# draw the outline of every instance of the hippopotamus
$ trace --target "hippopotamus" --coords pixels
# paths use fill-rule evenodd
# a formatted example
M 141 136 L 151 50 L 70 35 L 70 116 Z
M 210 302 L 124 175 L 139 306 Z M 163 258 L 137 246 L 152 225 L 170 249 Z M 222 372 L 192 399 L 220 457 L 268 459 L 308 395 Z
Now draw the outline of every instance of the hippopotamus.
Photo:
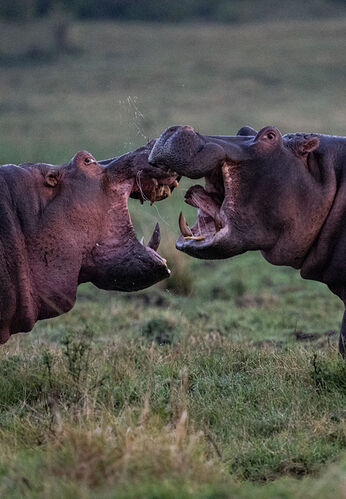
M 346 305 L 346 137 L 309 133 L 290 133 L 282 136 L 277 128 L 269 126 L 257 131 L 248 126 L 241 128 L 235 136 L 218 136 L 202 135 L 189 126 L 173 126 L 163 132 L 150 153 L 149 162 L 165 170 L 196 179 L 204 177 L 206 186 L 194 185 L 186 192 L 185 202 L 197 208 L 197 221 L 192 227 L 188 226 L 184 217 L 180 213 L 179 222 L 181 233 L 176 243 L 177 249 L 197 258 L 208 259 L 224 259 L 252 250 L 260 250 L 265 259 L 275 265 L 284 265 L 299 269 L 303 278 L 324 282 Z M 344 313 L 339 342 L 339 351 L 345 358 L 346 350 L 346 313 Z
M 176 175 L 168 174 L 148 164 L 148 155 L 153 145 L 153 141 L 145 146 L 119 157 L 97 162 L 88 151 L 79 151 L 67 164 L 55 165 L 40 163 L 8 164 L 0 167 L 0 343 L 5 343 L 13 333 L 30 331 L 38 320 L 54 317 L 69 311 L 75 303 L 77 287 L 80 283 L 91 282 L 99 288 L 107 290 L 133 291 L 145 288 L 169 276 L 169 271 L 166 261 L 157 252 L 160 240 L 160 232 L 158 224 L 147 247 L 137 240 L 128 209 L 128 198 L 132 197 L 140 200 L 158 201 L 167 197 L 177 184 Z

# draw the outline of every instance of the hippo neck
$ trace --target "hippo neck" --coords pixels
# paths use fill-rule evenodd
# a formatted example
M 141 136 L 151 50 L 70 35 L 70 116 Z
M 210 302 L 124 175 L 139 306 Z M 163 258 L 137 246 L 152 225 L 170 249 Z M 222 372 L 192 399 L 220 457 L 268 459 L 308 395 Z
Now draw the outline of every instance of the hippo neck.
M 17 217 L 13 209 L 9 209 L 9 203 L 5 194 L 0 201 L 1 224 L 0 237 L 0 343 L 6 342 L 11 334 L 20 331 L 30 331 L 33 327 L 36 320 L 38 307 L 32 285 L 31 275 L 27 257 L 24 237 L 20 229 L 20 225 Z M 6 188 L 2 188 L 2 193 L 6 193 Z
M 346 270 L 345 266 L 346 246 L 346 233 L 344 229 L 346 213 L 346 138 L 320 135 L 321 145 L 319 149 L 322 159 L 322 165 L 324 172 L 329 172 L 329 176 L 334 174 L 335 182 L 335 191 L 332 204 L 323 224 L 306 257 L 301 268 L 301 274 L 303 278 L 319 281 L 327 284 L 330 289 L 342 299 L 346 301 Z
M 53 224 L 47 224 L 43 227 L 38 223 L 40 210 L 40 199 L 34 186 L 27 180 L 29 173 L 25 170 L 11 164 L 0 170 L 0 190 L 2 194 L 0 203 L 0 343 L 6 342 L 11 334 L 30 331 L 38 319 L 55 316 L 70 309 L 74 303 L 80 266 L 80 261 L 76 261 L 75 268 L 71 268 L 67 255 L 55 242 L 61 242 L 61 238 Z M 43 246 L 43 235 L 47 233 L 47 226 L 54 238 L 49 241 L 44 241 L 50 246 Z M 58 253 L 58 265 L 51 261 L 49 257 L 49 250 Z M 73 278 L 76 282 L 75 286 L 59 285 L 73 282 Z
M 28 257 L 32 279 L 33 293 L 36 299 L 37 307 L 37 320 L 55 317 L 69 311 L 75 303 L 78 284 L 78 278 L 81 267 L 82 257 L 82 253 L 77 244 L 73 244 L 73 239 L 66 237 L 70 244 L 61 245 L 61 233 L 56 233 L 43 231 L 44 235 L 29 238 L 34 240 L 28 241 Z
M 335 172 L 337 180 L 343 175 L 346 167 L 346 137 L 334 136 L 318 134 L 320 141 L 320 145 L 317 151 L 323 158 L 323 169 L 328 168 L 332 166 Z
M 46 257 L 42 252 L 38 255 L 37 250 L 41 243 L 40 239 L 32 233 L 24 234 L 17 214 L 11 210 L 6 217 L 1 217 L 0 246 L 0 343 L 5 343 L 11 334 L 31 331 L 38 320 L 57 316 L 71 309 L 75 301 L 78 282 L 78 275 L 80 264 L 76 264 L 73 270 L 62 253 L 59 262 L 54 262 L 54 267 L 50 266 Z M 0 201 L 0 213 L 2 207 Z

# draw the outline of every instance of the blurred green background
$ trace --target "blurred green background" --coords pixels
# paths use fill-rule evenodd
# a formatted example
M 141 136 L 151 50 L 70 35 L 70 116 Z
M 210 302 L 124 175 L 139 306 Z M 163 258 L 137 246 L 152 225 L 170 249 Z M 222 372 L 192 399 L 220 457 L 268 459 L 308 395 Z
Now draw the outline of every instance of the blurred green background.
M 75 308 L 67 315 L 37 324 L 31 334 L 14 336 L 0 351 L 0 492 L 7 497 L 329 497 L 345 497 L 345 459 L 340 457 L 346 445 L 345 412 L 345 365 L 336 358 L 337 333 L 343 312 L 342 303 L 321 284 L 302 280 L 296 270 L 270 266 L 255 252 L 224 261 L 197 261 L 175 251 L 174 243 L 178 230 L 177 218 L 181 208 L 191 224 L 196 211 L 182 202 L 189 181 L 183 180 L 170 199 L 150 207 L 131 201 L 130 210 L 138 236 L 148 238 L 158 220 L 162 230 L 161 254 L 167 258 L 172 271 L 172 278 L 139 294 L 104 293 L 89 285 L 81 287 Z M 202 1 L 170 2 L 121 0 L 48 2 L 41 0 L 2 0 L 0 10 L 0 163 L 35 161 L 58 163 L 68 161 L 78 150 L 87 149 L 101 160 L 138 147 L 172 124 L 189 124 L 207 134 L 234 134 L 242 125 L 278 127 L 282 133 L 300 131 L 346 135 L 346 6 L 342 1 Z
M 190 124 L 202 132 L 212 134 L 232 134 L 245 123 L 258 128 L 271 124 L 277 126 L 283 133 L 302 130 L 336 134 L 344 134 L 346 115 L 343 108 L 346 71 L 345 53 L 346 43 L 346 18 L 256 23 L 246 25 L 205 23 L 183 24 L 124 22 L 86 20 L 82 22 L 74 19 L 70 11 L 60 9 L 58 13 L 25 21 L 3 21 L 1 25 L 0 64 L 0 162 L 44 161 L 54 163 L 67 161 L 77 150 L 87 149 L 100 159 L 123 153 L 144 143 L 172 124 Z M 173 203 L 156 206 L 162 214 L 177 210 Z M 176 227 L 175 216 L 169 220 L 170 225 Z M 157 216 L 156 207 L 146 212 Z M 174 199 L 181 197 L 183 190 L 174 194 Z

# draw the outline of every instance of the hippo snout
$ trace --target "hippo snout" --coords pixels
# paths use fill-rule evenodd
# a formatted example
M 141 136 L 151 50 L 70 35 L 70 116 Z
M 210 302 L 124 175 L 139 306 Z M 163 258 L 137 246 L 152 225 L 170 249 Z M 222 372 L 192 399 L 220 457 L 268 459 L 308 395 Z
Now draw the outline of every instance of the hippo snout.
M 165 130 L 157 140 L 149 156 L 149 163 L 167 169 L 174 169 L 189 165 L 194 157 L 202 147 L 202 143 L 201 139 L 191 126 L 174 126 Z
M 205 136 L 198 133 L 190 126 L 175 126 L 169 128 L 163 132 L 156 142 L 149 157 L 149 163 L 168 171 L 173 171 L 180 175 L 186 176 L 190 178 L 200 178 L 206 175 L 223 161 L 225 157 L 225 149 L 212 137 Z

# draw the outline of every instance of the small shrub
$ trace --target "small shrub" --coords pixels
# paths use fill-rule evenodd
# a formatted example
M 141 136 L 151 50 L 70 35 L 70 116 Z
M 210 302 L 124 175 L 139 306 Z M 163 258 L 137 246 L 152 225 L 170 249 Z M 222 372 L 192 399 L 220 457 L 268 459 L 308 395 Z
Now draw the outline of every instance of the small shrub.
M 91 339 L 93 335 L 90 330 L 86 328 L 85 330 L 80 333 L 76 333 L 69 331 L 62 340 L 62 344 L 64 345 L 64 350 L 63 352 L 67 361 L 67 365 L 68 371 L 75 382 L 83 381 L 88 373 L 91 347 Z
M 142 329 L 142 333 L 144 337 L 151 341 L 154 341 L 159 344 L 172 344 L 174 337 L 174 330 L 175 324 L 171 321 L 165 318 L 161 317 L 155 317 L 146 322 Z
M 313 369 L 311 372 L 311 376 L 315 384 L 317 391 L 337 391 L 345 395 L 346 395 L 346 362 L 342 359 L 331 360 L 319 359 L 317 353 L 312 356 L 311 362 Z

